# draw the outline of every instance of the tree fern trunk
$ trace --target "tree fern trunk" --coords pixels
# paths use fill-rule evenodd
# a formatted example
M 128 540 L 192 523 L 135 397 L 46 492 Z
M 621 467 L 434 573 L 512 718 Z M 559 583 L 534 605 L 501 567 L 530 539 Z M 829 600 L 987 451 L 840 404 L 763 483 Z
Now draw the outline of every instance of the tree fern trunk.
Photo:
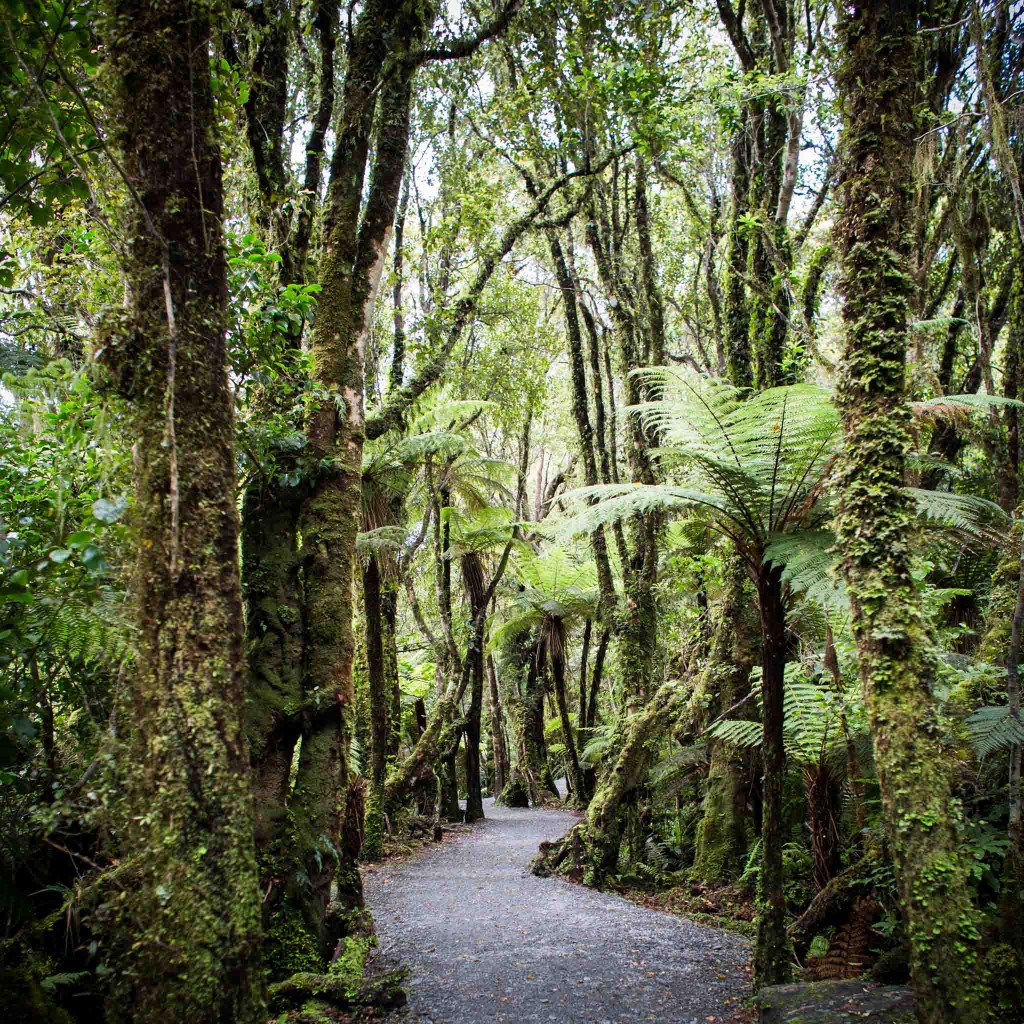
M 758 883 L 757 936 L 755 950 L 755 985 L 767 985 L 785 982 L 791 974 L 791 959 L 786 930 L 782 848 L 784 841 L 782 802 L 786 762 L 783 735 L 783 699 L 786 656 L 785 645 L 785 612 L 780 569 L 764 569 L 757 583 L 762 636 L 763 776 L 763 812 L 761 836 L 761 865 Z

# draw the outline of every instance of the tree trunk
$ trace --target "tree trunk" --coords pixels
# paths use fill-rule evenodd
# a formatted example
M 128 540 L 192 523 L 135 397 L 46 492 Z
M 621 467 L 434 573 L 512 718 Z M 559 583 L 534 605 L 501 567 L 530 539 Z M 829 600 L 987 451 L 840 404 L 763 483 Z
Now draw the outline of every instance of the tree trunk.
M 697 829 L 693 875 L 710 884 L 725 884 L 735 881 L 742 872 L 746 861 L 749 824 L 747 809 L 747 783 L 745 758 L 736 745 L 712 738 L 710 742 L 710 763 L 705 783 L 702 819 Z M 721 609 L 704 672 L 712 677 L 703 685 L 712 702 L 712 715 L 724 715 L 750 692 L 749 677 L 757 648 L 756 627 L 744 606 L 744 588 L 747 583 L 743 567 L 735 556 L 727 565 Z
M 186 0 L 119 0 L 110 14 L 108 44 L 116 80 L 118 117 L 115 121 L 123 169 L 132 190 L 127 271 L 131 308 L 106 340 L 104 353 L 122 391 L 133 402 L 137 557 L 132 587 L 138 628 L 138 658 L 130 675 L 134 750 L 126 789 L 130 809 L 124 853 L 131 861 L 137 882 L 125 890 L 112 942 L 126 962 L 113 973 L 109 1019 L 139 1022 L 189 1021 L 198 1024 L 261 1021 L 260 906 L 247 752 L 243 729 L 245 682 L 231 395 L 228 387 L 226 341 L 226 265 L 222 239 L 222 182 L 208 56 L 211 44 L 209 9 Z
M 813 881 L 820 892 L 838 872 L 841 859 L 839 820 L 841 813 L 841 797 L 839 780 L 828 764 L 820 763 L 804 770 L 804 782 L 813 865 Z
M 678 709 L 681 689 L 677 680 L 662 686 L 641 712 L 629 718 L 624 726 L 616 760 L 602 780 L 588 808 L 586 820 L 578 824 L 561 840 L 543 843 L 531 866 L 533 873 L 542 876 L 558 873 L 580 880 L 590 886 L 599 887 L 616 867 L 622 835 L 622 810 L 626 801 L 643 781 L 651 763 L 653 741 Z
M 486 590 L 480 556 L 475 552 L 468 552 L 461 557 L 461 565 L 464 583 L 469 599 L 472 620 L 468 648 L 464 658 L 471 664 L 470 703 L 466 722 L 465 741 L 465 766 L 467 782 L 467 796 L 465 820 L 469 822 L 483 819 L 481 764 L 481 755 L 480 751 L 484 677 L 484 661 L 485 655 L 483 647 Z
M 549 652 L 556 704 L 558 711 L 566 753 L 566 764 L 569 783 L 571 787 L 574 805 L 585 808 L 589 794 L 585 791 L 569 710 L 566 690 L 564 636 L 560 635 L 551 645 Z
M 385 578 L 382 582 L 381 592 L 382 634 L 385 691 L 388 699 L 386 756 L 389 762 L 397 757 L 401 745 L 402 727 L 402 709 L 399 667 L 397 626 L 398 616 L 398 588 L 395 580 Z
M 761 843 L 761 865 L 758 883 L 758 909 L 755 951 L 755 986 L 785 983 L 791 974 L 790 952 L 786 932 L 785 905 L 782 850 L 784 841 L 782 802 L 786 763 L 783 736 L 783 704 L 786 655 L 785 644 L 785 611 L 780 569 L 764 568 L 757 582 L 762 641 L 763 761 L 764 765 Z
M 494 769 L 492 784 L 492 794 L 495 799 L 499 798 L 504 790 L 509 778 L 509 756 L 504 729 L 504 718 L 497 674 L 492 656 L 487 654 L 487 663 L 489 690 L 489 701 Z
M 364 609 L 366 626 L 366 656 L 369 702 L 370 734 L 370 789 L 366 807 L 364 856 L 368 860 L 379 860 L 383 854 L 383 791 L 385 779 L 388 737 L 389 699 L 385 668 L 384 636 L 385 628 L 382 604 L 382 592 L 380 568 L 376 556 L 371 553 L 362 572 Z
M 873 0 L 846 5 L 840 12 L 840 38 L 845 56 L 837 88 L 844 116 L 840 219 L 835 228 L 842 255 L 845 335 L 844 364 L 837 395 L 843 419 L 845 453 L 841 464 L 837 532 L 849 594 L 888 833 L 911 946 L 911 970 L 921 1024 L 974 1024 L 984 1018 L 977 924 L 957 847 L 957 816 L 949 775 L 950 755 L 944 750 L 930 686 L 935 674 L 922 618 L 921 598 L 910 571 L 907 536 L 914 528 L 914 514 L 902 489 L 909 436 L 905 385 L 909 299 L 908 168 L 913 164 L 919 90 L 916 46 L 917 4 L 912 0 L 890 3 Z
M 242 509 L 242 584 L 247 632 L 248 683 L 246 728 L 249 747 L 256 815 L 256 845 L 262 859 L 285 831 L 290 770 L 295 747 L 301 733 L 302 679 L 302 633 L 297 535 L 298 491 L 274 487 L 263 491 L 254 487 L 245 494 Z
M 413 71 L 400 64 L 381 76 L 388 52 L 414 43 L 422 33 L 421 10 L 411 11 L 392 0 L 377 0 L 364 6 L 353 29 L 342 95 L 341 124 L 331 162 L 318 277 L 321 288 L 309 347 L 315 384 L 330 396 L 309 414 L 307 453 L 317 469 L 302 503 L 299 520 L 304 574 L 305 670 L 307 693 L 318 695 L 319 704 L 303 737 L 293 801 L 294 845 L 289 900 L 326 965 L 334 954 L 338 925 L 361 914 L 361 886 L 344 832 L 349 792 L 348 758 L 353 700 L 353 578 L 356 561 L 355 542 L 361 518 L 362 451 L 365 437 L 364 364 L 367 340 L 405 166 Z M 326 918 L 333 884 L 337 884 L 340 913 Z M 375 144 L 369 187 L 364 189 L 372 139 Z

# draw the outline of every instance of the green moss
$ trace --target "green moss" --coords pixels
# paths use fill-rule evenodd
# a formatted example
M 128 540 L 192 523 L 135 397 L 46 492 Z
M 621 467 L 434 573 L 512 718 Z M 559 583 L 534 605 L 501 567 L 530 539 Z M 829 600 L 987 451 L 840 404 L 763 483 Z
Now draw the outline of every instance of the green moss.
M 360 936 L 349 936 L 344 939 L 342 951 L 330 966 L 328 973 L 332 977 L 356 983 L 362 979 L 366 960 L 370 950 L 376 945 L 376 939 L 372 937 Z
M 265 943 L 265 961 L 273 977 L 278 977 L 298 972 L 315 972 L 321 970 L 323 965 L 315 936 L 311 934 L 298 912 L 286 906 L 274 913 L 267 929 Z

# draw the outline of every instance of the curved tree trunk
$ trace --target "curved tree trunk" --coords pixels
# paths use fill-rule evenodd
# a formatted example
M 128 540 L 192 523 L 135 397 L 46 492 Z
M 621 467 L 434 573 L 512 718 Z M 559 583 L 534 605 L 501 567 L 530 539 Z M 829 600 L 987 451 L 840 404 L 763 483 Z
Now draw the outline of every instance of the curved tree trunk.
M 557 873 L 581 880 L 589 886 L 600 886 L 616 866 L 621 841 L 622 821 L 621 811 L 626 801 L 643 781 L 650 766 L 654 742 L 681 707 L 681 687 L 676 680 L 662 686 L 642 711 L 629 718 L 623 727 L 619 752 L 614 763 L 603 777 L 589 806 L 586 819 L 571 830 L 564 838 L 553 843 L 543 843 L 531 866 L 534 873 L 542 876 Z

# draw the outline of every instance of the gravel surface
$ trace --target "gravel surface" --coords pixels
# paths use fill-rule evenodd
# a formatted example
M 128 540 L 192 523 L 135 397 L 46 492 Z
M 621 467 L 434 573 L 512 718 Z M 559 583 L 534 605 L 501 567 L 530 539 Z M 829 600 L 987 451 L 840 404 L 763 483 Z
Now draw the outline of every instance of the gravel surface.
M 665 1024 L 703 1024 L 707 1020 L 725 1021 L 728 1010 L 749 989 L 742 969 L 749 959 L 749 944 L 741 937 L 641 907 L 620 898 L 554 879 L 539 879 L 529 874 L 528 865 L 540 842 L 564 835 L 576 819 L 563 811 L 507 809 L 486 803 L 487 820 L 469 831 L 403 863 L 368 868 L 365 878 L 366 899 L 376 918 L 383 958 L 401 961 L 411 971 L 410 1000 L 403 1019 L 424 1024 L 479 1024 L 495 1022 L 571 1022 L 575 1024 L 619 1024 L 655 1021 Z

